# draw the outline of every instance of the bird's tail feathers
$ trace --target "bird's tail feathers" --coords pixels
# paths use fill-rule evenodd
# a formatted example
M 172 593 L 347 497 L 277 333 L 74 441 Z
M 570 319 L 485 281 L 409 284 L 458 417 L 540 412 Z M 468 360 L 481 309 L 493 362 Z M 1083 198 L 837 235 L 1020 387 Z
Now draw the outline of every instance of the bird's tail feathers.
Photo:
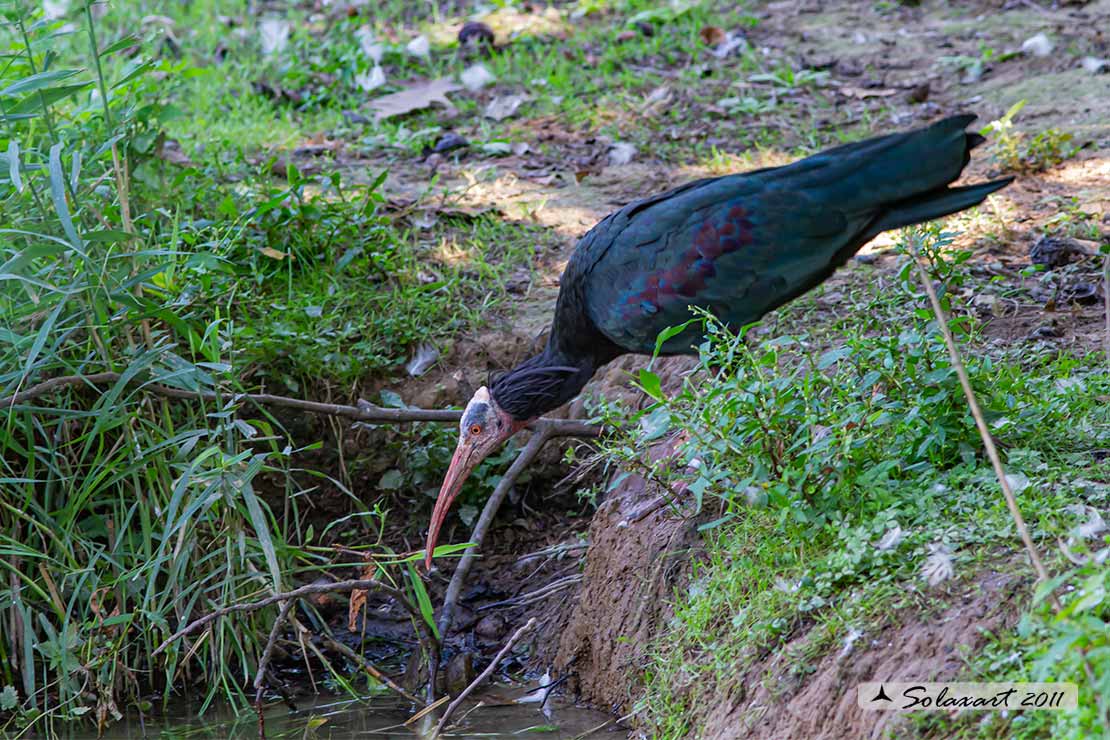
M 868 231 L 876 234 L 892 229 L 932 220 L 957 212 L 981 203 L 988 195 L 1004 187 L 1013 181 L 1013 176 L 975 185 L 942 189 L 926 193 L 891 205 Z M 969 142 L 969 148 L 980 142 Z

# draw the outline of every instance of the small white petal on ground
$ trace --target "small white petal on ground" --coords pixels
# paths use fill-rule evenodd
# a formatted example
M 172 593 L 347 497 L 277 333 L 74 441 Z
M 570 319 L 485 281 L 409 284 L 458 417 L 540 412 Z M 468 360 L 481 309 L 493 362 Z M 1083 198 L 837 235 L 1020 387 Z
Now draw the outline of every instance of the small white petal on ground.
M 626 142 L 617 142 L 613 144 L 608 153 L 608 162 L 610 166 L 622 166 L 628 164 L 635 156 L 637 152 L 637 148 L 633 144 Z
M 521 106 L 528 98 L 524 95 L 514 95 L 500 96 L 492 100 L 486 107 L 483 112 L 484 117 L 497 121 L 501 121 L 514 115 Z
M 495 77 L 483 64 L 475 64 L 464 70 L 460 75 L 460 80 L 465 87 L 471 91 L 476 91 L 488 85 L 494 81 Z
M 1012 490 L 1015 494 L 1019 493 L 1027 489 L 1032 484 L 1029 478 L 1023 474 L 1019 473 L 1007 473 L 1005 477 L 1007 482 Z
M 1038 57 L 1046 57 L 1050 55 L 1054 49 L 1054 43 L 1043 33 L 1039 33 L 1027 39 L 1022 43 L 1021 50 L 1025 53 Z
M 896 522 L 893 527 L 889 529 L 875 546 L 878 551 L 889 551 L 895 549 L 905 539 L 905 532 Z
M 284 50 L 289 45 L 291 27 L 288 21 L 278 18 L 269 17 L 262 20 L 259 25 L 259 38 L 263 54 L 269 56 L 276 54 Z
M 368 72 L 355 75 L 355 82 L 358 88 L 363 91 L 368 92 L 384 85 L 386 81 L 386 77 L 384 71 L 381 66 L 375 66 Z
M 435 346 L 429 343 L 422 343 L 417 349 L 413 357 L 406 365 L 406 370 L 411 377 L 418 377 L 424 374 L 435 362 L 439 356 L 439 351 Z
M 430 54 L 430 43 L 426 36 L 420 35 L 411 40 L 406 46 L 406 51 L 410 54 L 419 58 L 427 58 Z

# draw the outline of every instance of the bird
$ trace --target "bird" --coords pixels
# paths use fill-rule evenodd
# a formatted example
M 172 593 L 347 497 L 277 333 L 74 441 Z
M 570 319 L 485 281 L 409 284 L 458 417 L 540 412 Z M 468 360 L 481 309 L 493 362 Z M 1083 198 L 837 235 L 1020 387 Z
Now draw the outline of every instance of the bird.
M 693 181 L 629 204 L 605 217 L 578 242 L 561 278 L 552 324 L 543 350 L 477 389 L 462 413 L 457 445 L 435 504 L 428 531 L 425 563 L 429 570 L 440 529 L 465 480 L 482 460 L 538 417 L 574 398 L 601 366 L 624 354 L 696 354 L 704 324 L 690 321 L 681 332 L 662 332 L 689 322 L 691 306 L 701 308 L 735 331 L 819 285 L 880 232 L 941 218 L 976 205 L 1014 180 L 1011 176 L 968 186 L 951 187 L 984 137 L 967 130 L 975 114 L 950 116 L 926 127 L 838 146 L 783 166 Z

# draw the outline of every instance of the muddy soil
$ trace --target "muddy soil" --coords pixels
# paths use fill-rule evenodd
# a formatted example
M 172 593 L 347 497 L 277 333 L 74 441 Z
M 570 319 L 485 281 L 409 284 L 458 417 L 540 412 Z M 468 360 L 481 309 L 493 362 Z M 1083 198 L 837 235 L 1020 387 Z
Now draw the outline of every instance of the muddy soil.
M 802 628 L 789 643 L 750 666 L 722 695 L 710 712 L 705 723 L 705 736 L 727 740 L 742 738 L 808 738 L 819 739 L 901 737 L 910 729 L 905 714 L 864 711 L 857 706 L 856 685 L 875 680 L 930 681 L 954 680 L 966 666 L 966 657 L 973 654 L 987 642 L 987 634 L 1012 628 L 1018 619 L 1013 606 L 1027 593 L 1032 581 L 1024 567 L 1014 562 L 1012 567 L 965 584 L 950 597 L 948 607 L 931 612 L 903 614 L 875 634 L 867 634 L 823 656 L 808 674 L 796 675 L 792 659 L 814 635 Z

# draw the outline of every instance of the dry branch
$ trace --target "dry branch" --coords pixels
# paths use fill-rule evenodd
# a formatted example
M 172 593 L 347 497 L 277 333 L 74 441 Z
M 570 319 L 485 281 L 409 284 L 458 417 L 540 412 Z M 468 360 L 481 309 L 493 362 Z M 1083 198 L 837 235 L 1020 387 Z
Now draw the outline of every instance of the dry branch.
M 372 579 L 357 579 L 328 583 L 312 583 L 287 592 L 278 593 L 253 602 L 249 602 L 222 607 L 191 622 L 163 641 L 153 652 L 151 657 L 155 657 L 166 649 L 170 644 L 212 622 L 231 613 L 253 611 L 278 603 L 314 594 L 349 592 L 355 590 L 373 590 L 385 593 L 397 600 L 410 614 L 419 615 L 419 611 L 411 604 L 400 590 Z
M 261 699 L 265 676 L 278 636 L 292 606 L 297 599 L 312 594 L 346 592 L 357 590 L 373 590 L 388 594 L 398 602 L 410 615 L 418 627 L 418 639 L 430 655 L 429 681 L 434 685 L 439 653 L 437 643 L 419 611 L 400 590 L 372 579 L 358 579 L 329 583 L 315 583 L 306 585 L 288 592 L 278 593 L 256 601 L 233 605 L 216 610 L 193 621 L 173 634 L 154 650 L 151 657 L 157 656 L 173 642 L 230 613 L 259 610 L 275 603 L 283 604 L 273 625 L 258 666 L 253 685 L 256 690 L 255 703 L 258 714 L 259 730 L 264 737 L 264 724 Z M 424 705 L 423 701 L 397 684 L 363 657 L 344 645 L 325 637 L 326 641 L 339 652 L 352 660 L 388 688 L 404 698 L 418 705 Z
M 525 606 L 548 597 L 555 593 L 583 582 L 583 575 L 575 574 L 558 579 L 544 586 L 529 592 L 504 600 L 480 606 L 476 611 L 481 612 L 496 608 Z
M 513 634 L 485 670 L 468 685 L 448 706 L 440 720 L 433 736 L 438 737 L 444 730 L 451 716 L 469 695 L 490 676 L 514 645 L 529 631 L 533 628 L 537 619 L 533 617 Z
M 462 411 L 409 408 L 385 408 L 360 400 L 357 406 L 317 402 L 269 394 L 230 393 L 221 395 L 214 391 L 192 391 L 143 381 L 136 377 L 132 382 L 141 383 L 140 390 L 167 397 L 194 400 L 219 401 L 222 397 L 234 401 L 247 400 L 259 405 L 289 408 L 326 415 L 373 423 L 436 422 L 457 422 L 461 417 Z M 62 376 L 44 381 L 18 393 L 0 400 L 0 407 L 10 407 L 66 387 L 99 385 L 117 382 L 122 378 L 121 373 L 104 372 L 95 374 Z M 597 437 L 601 431 L 599 427 L 577 421 L 545 418 L 534 421 L 531 428 L 543 426 L 549 430 L 549 436 Z

